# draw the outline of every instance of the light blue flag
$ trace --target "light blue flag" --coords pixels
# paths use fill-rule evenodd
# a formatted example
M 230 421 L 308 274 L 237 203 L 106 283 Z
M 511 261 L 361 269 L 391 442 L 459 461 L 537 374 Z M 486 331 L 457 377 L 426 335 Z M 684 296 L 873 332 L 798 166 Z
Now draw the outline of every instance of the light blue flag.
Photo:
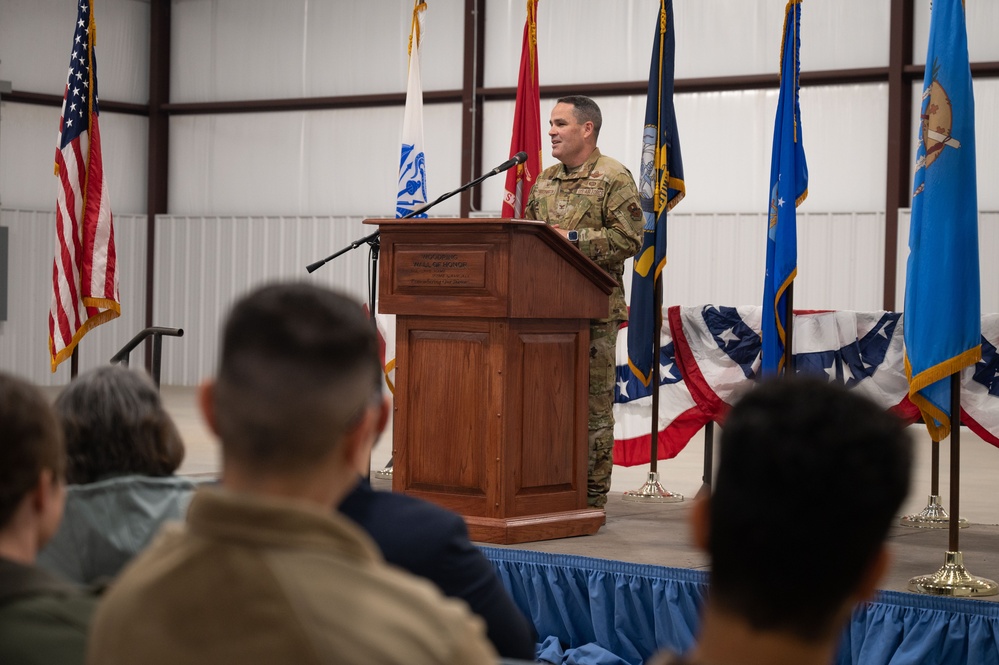
M 428 202 L 425 158 L 423 134 L 422 87 L 420 65 L 420 48 L 423 34 L 424 20 L 427 4 L 421 0 L 414 0 L 414 6 L 409 44 L 409 60 L 407 93 L 404 117 L 398 187 L 396 217 L 403 217 L 424 206 Z M 414 217 L 428 217 L 425 212 Z
M 672 0 L 661 0 L 653 47 L 648 88 L 640 180 L 640 199 L 644 217 L 643 246 L 634 260 L 628 332 L 628 352 L 631 371 L 646 387 L 650 384 L 653 373 L 654 346 L 662 324 L 661 303 L 656 296 L 655 286 L 666 263 L 667 237 L 667 214 L 686 194 L 673 98 L 674 87 L 675 31 L 673 21 Z
M 934 0 L 932 6 L 912 204 L 904 315 L 905 364 L 911 401 L 920 409 L 932 439 L 939 442 L 950 433 L 950 375 L 978 361 L 981 356 L 980 277 L 979 266 L 974 104 L 963 2 L 959 0 Z
M 797 273 L 796 207 L 807 198 L 808 176 L 802 137 L 801 117 L 798 98 L 799 56 L 800 39 L 799 35 L 801 0 L 789 0 L 786 6 L 781 52 L 781 77 L 774 132 L 771 168 L 767 245 L 766 271 L 763 304 L 761 374 L 776 375 L 783 372 L 787 322 L 787 290 Z

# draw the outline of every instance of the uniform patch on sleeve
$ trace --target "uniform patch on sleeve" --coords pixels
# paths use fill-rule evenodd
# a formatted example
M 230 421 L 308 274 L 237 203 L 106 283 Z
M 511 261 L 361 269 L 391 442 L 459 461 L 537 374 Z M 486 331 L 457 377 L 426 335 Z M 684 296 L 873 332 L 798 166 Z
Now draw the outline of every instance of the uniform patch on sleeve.
M 632 220 L 637 221 L 641 221 L 643 217 L 640 207 L 637 203 L 632 202 L 628 207 L 629 214 L 631 215 Z

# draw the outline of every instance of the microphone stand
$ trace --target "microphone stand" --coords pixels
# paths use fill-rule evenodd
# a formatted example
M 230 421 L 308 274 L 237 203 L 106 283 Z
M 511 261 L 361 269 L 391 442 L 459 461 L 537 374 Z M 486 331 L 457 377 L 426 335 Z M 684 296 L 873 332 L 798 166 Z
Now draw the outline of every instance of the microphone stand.
M 373 323 L 376 317 L 375 304 L 377 291 L 378 258 L 380 247 L 380 230 L 357 240 L 327 257 L 306 266 L 307 272 L 312 273 L 330 261 L 364 244 L 370 245 L 369 261 L 370 265 L 369 274 L 369 313 Z M 443 201 L 471 188 L 485 180 L 527 160 L 527 152 L 519 152 L 514 157 L 486 173 L 454 190 L 442 195 L 435 200 L 399 218 L 404 219 L 412 218 L 425 212 Z M 393 464 L 391 458 L 385 468 L 375 474 L 381 477 L 390 477 Z M 370 477 L 370 463 L 368 476 Z
M 450 192 L 443 194 L 435 200 L 399 218 L 400 219 L 408 219 L 424 213 L 438 204 L 466 190 L 499 173 L 503 172 L 516 165 L 526 160 L 526 153 L 518 153 L 515 157 L 492 170 Z M 337 257 L 364 244 L 369 244 L 374 254 L 374 261 L 377 261 L 377 247 L 380 242 L 380 230 L 353 242 L 349 245 L 329 256 L 306 266 L 307 271 L 311 273 Z M 374 315 L 374 300 L 372 297 L 371 306 L 372 318 Z

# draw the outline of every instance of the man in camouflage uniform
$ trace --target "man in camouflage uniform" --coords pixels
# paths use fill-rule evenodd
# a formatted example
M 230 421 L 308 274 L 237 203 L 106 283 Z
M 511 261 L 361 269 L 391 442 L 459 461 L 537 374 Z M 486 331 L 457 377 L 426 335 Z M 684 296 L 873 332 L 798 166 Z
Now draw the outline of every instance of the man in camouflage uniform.
M 552 155 L 562 163 L 543 170 L 531 191 L 524 214 L 525 218 L 545 221 L 565 237 L 573 230 L 578 234 L 577 248 L 622 284 L 623 263 L 640 249 L 643 230 L 643 220 L 638 191 L 630 171 L 617 161 L 601 154 L 596 145 L 602 120 L 599 107 L 588 97 L 571 96 L 559 99 L 551 114 L 549 135 L 552 141 Z M 608 316 L 590 323 L 588 504 L 595 507 L 604 507 L 611 480 L 614 417 L 612 409 L 615 381 L 616 339 L 620 324 L 628 318 L 623 288 L 618 285 L 611 294 Z

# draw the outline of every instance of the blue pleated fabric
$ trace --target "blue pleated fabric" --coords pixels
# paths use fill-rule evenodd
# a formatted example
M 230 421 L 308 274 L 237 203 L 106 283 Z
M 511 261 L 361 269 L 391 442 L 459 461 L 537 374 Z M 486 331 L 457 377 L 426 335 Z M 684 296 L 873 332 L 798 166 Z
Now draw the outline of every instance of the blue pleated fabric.
M 999 603 L 974 600 L 946 598 L 907 593 L 885 591 L 878 593 L 874 602 L 864 604 L 855 611 L 850 625 L 845 632 L 837 664 L 842 665 L 892 665 L 925 664 L 955 665 L 962 664 L 999 665 Z
M 502 581 L 519 607 L 533 622 L 543 641 L 539 647 L 539 659 L 569 665 L 639 665 L 661 647 L 682 653 L 693 644 L 700 609 L 707 587 L 708 576 L 701 571 L 635 564 L 576 556 L 483 547 L 483 552 L 492 560 Z
M 542 641 L 538 646 L 538 660 L 563 665 L 638 665 L 661 648 L 682 654 L 693 644 L 699 625 L 699 611 L 708 590 L 707 572 L 510 549 L 482 547 L 483 552 L 493 562 L 502 581 L 520 609 L 532 620 Z M 873 601 L 858 607 L 844 633 L 836 665 L 999 665 L 999 603 L 885 591 L 878 593 Z

